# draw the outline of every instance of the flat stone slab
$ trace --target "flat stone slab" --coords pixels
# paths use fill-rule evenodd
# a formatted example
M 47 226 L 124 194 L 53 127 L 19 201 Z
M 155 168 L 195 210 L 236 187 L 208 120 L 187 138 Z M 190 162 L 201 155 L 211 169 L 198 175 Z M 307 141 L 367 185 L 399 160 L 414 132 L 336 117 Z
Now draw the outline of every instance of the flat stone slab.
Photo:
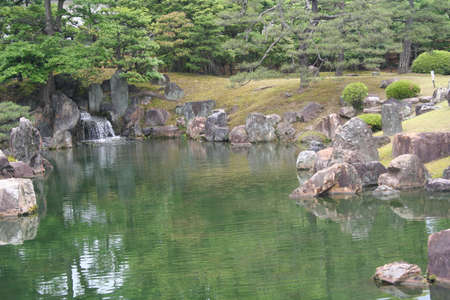
M 374 277 L 375 280 L 380 282 L 384 284 L 399 285 L 424 285 L 425 281 L 421 274 L 422 273 L 421 269 L 417 265 L 411 264 L 404 262 L 394 262 L 382 266 L 377 268 Z
M 36 210 L 37 207 L 36 198 L 32 181 L 30 179 L 14 178 L 4 179 L 0 180 L 0 216 L 16 216 L 23 215 L 31 213 Z

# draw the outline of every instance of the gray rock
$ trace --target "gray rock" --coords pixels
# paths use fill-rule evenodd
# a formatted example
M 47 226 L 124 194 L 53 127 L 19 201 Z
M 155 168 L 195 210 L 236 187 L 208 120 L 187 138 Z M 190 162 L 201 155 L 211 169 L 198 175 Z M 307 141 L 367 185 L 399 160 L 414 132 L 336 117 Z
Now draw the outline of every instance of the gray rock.
M 404 154 L 393 159 L 387 168 L 388 172 L 381 175 L 378 180 L 378 185 L 385 185 L 391 187 L 395 189 L 402 190 L 418 188 L 423 188 L 429 176 L 428 172 L 423 164 L 417 156 L 412 154 Z
M 89 87 L 88 95 L 89 99 L 89 112 L 94 113 L 96 113 L 100 112 L 100 107 L 103 100 L 103 92 L 102 88 L 100 84 L 91 84 Z
M 388 186 L 382 185 L 380 185 L 372 192 L 373 196 L 378 197 L 376 198 L 391 199 L 397 197 L 400 195 L 400 192 Z
M 184 96 L 184 90 L 175 83 L 174 82 L 170 82 L 166 84 L 164 92 L 165 97 L 167 100 L 176 101 L 177 101 L 183 98 Z
M 27 240 L 32 240 L 36 237 L 39 223 L 39 216 L 35 215 L 23 217 L 14 217 L 0 218 L 0 246 L 7 245 L 19 245 L 23 244 Z
M 403 131 L 402 122 L 402 116 L 400 110 L 400 105 L 390 104 L 382 104 L 382 129 L 385 136 L 390 136 L 394 135 Z
M 447 179 L 449 179 L 450 181 L 450 166 L 448 167 L 444 170 L 442 178 Z
M 373 138 L 375 142 L 376 147 L 379 148 L 384 146 L 390 143 L 391 141 L 389 137 L 387 136 L 373 136 Z
M 282 122 L 277 125 L 276 126 L 276 134 L 281 142 L 288 143 L 294 142 L 296 138 L 296 131 L 292 126 L 290 123 L 284 122 Z
M 345 106 L 340 109 L 339 114 L 342 117 L 348 119 L 350 119 L 356 116 L 356 112 L 355 109 L 351 106 Z
M 300 121 L 298 113 L 293 111 L 288 111 L 283 114 L 283 121 L 287 123 L 294 123 L 298 121 Z
M 392 83 L 397 81 L 399 80 L 395 78 L 393 79 L 383 80 L 380 85 L 381 86 L 379 87 L 384 89 Z
M 394 262 L 377 268 L 374 277 L 375 280 L 385 284 L 400 285 L 424 285 L 424 280 L 421 269 L 416 265 L 410 264 L 403 262 Z
M 63 93 L 56 93 L 52 95 L 52 103 L 54 115 L 53 122 L 53 133 L 60 131 L 72 130 L 77 124 L 80 118 L 80 112 L 75 102 L 74 102 Z
M 169 125 L 167 126 L 158 126 L 154 127 L 146 128 L 143 129 L 143 134 L 146 136 L 150 136 L 153 138 L 176 138 L 181 136 L 181 132 L 177 126 Z
M 340 164 L 335 164 L 332 166 L 317 172 L 301 186 L 295 190 L 290 196 L 292 198 L 306 198 L 320 196 L 326 194 L 330 195 L 341 194 L 353 195 L 362 191 L 362 183 L 355 168 L 349 164 L 344 163 Z
M 420 99 L 418 97 L 414 97 L 412 98 L 408 98 L 401 100 L 402 102 L 412 105 L 414 105 L 420 102 Z
M 212 142 L 223 142 L 228 140 L 229 129 L 227 126 L 227 116 L 226 112 L 222 109 L 217 109 L 219 110 L 214 110 L 212 114 L 206 119 L 205 128 L 205 140 Z
M 435 276 L 437 282 L 450 283 L 450 229 L 446 229 L 439 232 L 434 233 L 429 236 L 428 241 L 428 269 L 427 267 L 429 277 Z
M 6 155 L 0 150 L 0 179 L 6 178 L 10 178 L 14 176 L 14 170 L 12 166 L 10 164 Z
M 325 145 L 320 141 L 313 140 L 309 142 L 309 145 L 308 150 L 316 152 L 320 151 L 325 148 Z
M 187 136 L 191 138 L 196 140 L 201 139 L 204 135 L 205 134 L 206 118 L 204 117 L 195 117 L 190 121 L 189 121 L 186 132 Z
M 216 101 L 212 100 L 205 100 L 207 101 L 187 102 L 182 106 L 182 107 L 177 110 L 177 113 L 184 115 L 186 122 L 189 123 L 193 118 L 198 117 L 202 117 L 207 118 L 215 107 L 216 105 Z
M 450 192 L 450 180 L 448 179 L 438 178 L 436 179 L 429 179 L 426 184 L 425 187 L 427 191 L 432 192 Z
M 414 112 L 411 104 L 405 102 L 399 101 L 395 99 L 390 99 L 382 103 L 385 104 L 390 104 L 399 105 L 399 110 L 402 116 L 402 119 L 405 120 L 409 118 L 410 118 L 413 113 Z
M 338 114 L 331 114 L 327 116 L 322 118 L 319 123 L 315 126 L 315 130 L 322 133 L 323 134 L 328 138 L 332 140 L 335 136 L 337 128 L 346 122 L 344 120 L 340 118 Z
M 363 113 L 372 113 L 381 114 L 382 108 L 382 106 L 374 106 L 376 107 L 365 108 L 363 109 Z
M 277 136 L 274 128 L 271 121 L 266 118 L 263 114 L 257 113 L 252 113 L 247 116 L 245 128 L 249 138 L 249 142 L 253 143 L 264 142 L 271 142 L 276 140 Z
M 155 85 L 164 86 L 166 86 L 170 81 L 170 79 L 168 75 L 163 73 L 161 78 L 156 78 L 152 79 L 151 83 Z
M 416 116 L 418 116 L 425 113 L 439 109 L 436 105 L 435 107 L 432 103 L 423 103 L 425 104 L 420 104 L 416 105 L 415 110 Z
M 128 85 L 126 78 L 121 78 L 119 72 L 117 72 L 110 78 L 110 86 L 112 103 L 114 110 L 117 114 L 120 117 L 124 115 L 126 111 L 129 104 Z
M 12 169 L 13 167 L 14 171 L 13 177 L 18 178 L 33 178 L 34 176 L 33 170 L 30 166 L 23 162 L 19 161 L 15 162 L 10 162 Z
M 443 101 L 446 100 L 447 100 L 447 96 L 449 91 L 449 89 L 445 88 L 438 88 L 434 90 L 433 94 L 433 98 L 432 102 L 434 103 L 438 103 Z
M 357 171 L 361 179 L 363 187 L 378 185 L 378 179 L 380 175 L 387 172 L 386 168 L 378 161 L 373 161 L 371 162 L 361 163 L 357 163 L 353 164 L 353 165 Z
M 30 165 L 33 169 L 35 173 L 44 173 L 45 171 L 44 163 L 45 163 L 44 159 L 41 155 L 40 151 L 41 151 L 42 140 L 39 131 L 34 127 L 32 125 L 31 121 L 25 118 L 20 118 L 19 122 L 19 126 L 11 130 L 11 134 L 10 147 L 13 155 L 16 159 L 24 162 Z
M 369 108 L 379 106 L 381 105 L 381 99 L 377 96 L 373 96 L 373 95 L 365 98 L 363 102 L 365 108 Z
M 356 117 L 351 119 L 337 129 L 333 143 L 333 158 L 338 159 L 344 156 L 346 150 L 357 152 L 361 155 L 362 162 L 378 161 L 379 157 L 375 142 L 372 136 L 372 132 L 367 123 Z
M 433 96 L 420 96 L 419 99 L 420 102 L 423 103 L 428 103 L 432 101 L 433 100 Z
M 324 109 L 322 105 L 318 103 L 314 102 L 310 102 L 306 104 L 306 105 L 299 113 L 299 117 L 301 122 L 308 122 L 313 120 L 318 117 L 318 116 L 323 110 Z
M 184 118 L 185 117 L 178 117 L 176 120 L 176 126 L 181 127 L 186 127 L 186 122 Z
M 333 148 L 330 147 L 319 151 L 317 153 L 317 159 L 314 167 L 314 171 L 316 172 L 320 170 L 324 169 L 330 166 L 332 159 Z
M 317 153 L 313 151 L 303 151 L 301 152 L 300 152 L 297 158 L 296 165 L 297 170 L 313 170 L 317 160 Z
M 71 148 L 73 147 L 72 140 L 72 135 L 69 131 L 65 130 L 66 131 L 56 131 L 50 141 L 49 146 L 48 144 L 49 149 L 57 150 L 62 149 L 66 149 Z
M 229 139 L 232 144 L 247 144 L 250 142 L 249 141 L 246 129 L 245 130 L 245 125 L 239 125 L 241 126 L 237 126 L 232 129 L 229 135 Z
M 280 123 L 282 119 L 281 118 L 279 115 L 275 114 L 271 114 L 266 116 L 267 119 L 274 128 Z
M 163 109 L 150 109 L 145 112 L 145 122 L 144 122 L 146 126 L 164 126 L 170 117 L 170 113 Z
M 35 211 L 37 207 L 36 198 L 32 181 L 28 179 L 10 178 L 12 179 L 4 179 L 0 180 L 0 216 L 17 216 L 26 214 L 31 213 Z

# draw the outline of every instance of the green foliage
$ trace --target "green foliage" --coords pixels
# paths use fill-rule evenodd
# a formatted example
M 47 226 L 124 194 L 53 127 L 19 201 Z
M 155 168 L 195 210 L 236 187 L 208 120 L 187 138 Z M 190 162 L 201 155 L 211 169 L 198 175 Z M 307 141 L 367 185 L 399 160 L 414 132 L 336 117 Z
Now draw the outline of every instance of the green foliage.
M 361 114 L 363 115 L 359 115 L 358 118 L 365 122 L 372 130 L 373 132 L 380 131 L 382 128 L 382 119 L 381 114 Z
M 346 86 L 342 94 L 344 101 L 351 105 L 357 110 L 361 110 L 363 106 L 363 101 L 368 95 L 368 89 L 366 85 L 364 83 L 360 82 L 354 82 L 356 83 L 351 83 Z
M 412 71 L 418 73 L 428 73 L 433 70 L 438 74 L 450 75 L 450 52 L 438 50 L 433 50 L 435 51 L 425 52 L 418 56 L 414 61 L 412 65 Z
M 9 134 L 12 128 L 16 127 L 18 125 L 18 121 L 21 117 L 30 118 L 29 107 L 25 106 L 21 106 L 16 104 L 12 102 L 0 102 L 0 145 L 8 142 L 9 138 Z
M 399 100 L 407 98 L 409 98 L 417 96 L 420 92 L 420 87 L 412 82 L 407 80 L 401 80 L 393 83 L 389 85 L 386 89 L 386 97 L 389 98 L 393 98 Z

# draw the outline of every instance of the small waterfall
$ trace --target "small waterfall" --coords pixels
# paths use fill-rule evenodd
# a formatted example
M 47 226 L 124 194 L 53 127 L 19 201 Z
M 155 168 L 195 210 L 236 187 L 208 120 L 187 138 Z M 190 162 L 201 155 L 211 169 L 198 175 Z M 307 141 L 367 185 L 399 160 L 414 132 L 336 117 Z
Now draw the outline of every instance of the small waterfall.
M 101 140 L 106 138 L 115 137 L 114 131 L 110 122 L 105 118 L 93 116 L 86 112 L 81 112 L 79 124 L 78 128 L 77 133 L 79 140 Z

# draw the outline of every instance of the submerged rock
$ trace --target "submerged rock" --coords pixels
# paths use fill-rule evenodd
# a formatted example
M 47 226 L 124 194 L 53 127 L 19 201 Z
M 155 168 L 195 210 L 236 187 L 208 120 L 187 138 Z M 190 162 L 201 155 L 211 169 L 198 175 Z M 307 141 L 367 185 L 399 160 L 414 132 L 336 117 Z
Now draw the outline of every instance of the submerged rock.
M 425 281 L 421 274 L 422 274 L 420 267 L 416 265 L 403 262 L 394 262 L 377 268 L 374 276 L 374 280 L 378 281 L 384 284 L 399 285 L 416 285 L 421 286 L 425 284 Z
M 379 185 L 372 193 L 374 197 L 385 199 L 391 199 L 399 196 L 400 194 L 400 192 L 388 186 L 384 185 Z
M 428 239 L 428 277 L 434 277 L 439 282 L 443 282 L 450 285 L 450 228 L 436 233 L 431 234 Z
M 33 184 L 31 179 L 26 179 L 12 178 L 10 179 L 4 179 L 0 180 L 0 216 L 18 216 L 34 212 L 37 206 L 35 194 Z
M 295 190 L 293 192 L 290 196 L 292 198 L 314 197 L 326 194 L 330 195 L 341 194 L 353 195 L 362 191 L 362 183 L 356 170 L 352 165 L 345 163 L 340 164 L 335 164 L 332 166 L 317 172 L 307 181 L 301 186 Z

